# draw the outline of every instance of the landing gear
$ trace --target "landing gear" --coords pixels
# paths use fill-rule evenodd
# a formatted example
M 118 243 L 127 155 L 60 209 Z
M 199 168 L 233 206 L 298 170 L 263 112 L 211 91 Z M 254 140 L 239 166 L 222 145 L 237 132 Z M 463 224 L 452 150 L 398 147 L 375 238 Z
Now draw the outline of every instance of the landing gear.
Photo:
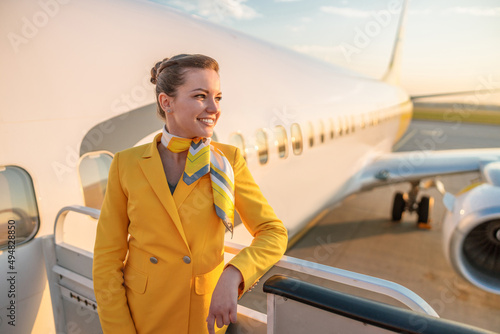
M 434 201 L 432 197 L 426 196 L 421 197 L 420 201 L 417 201 L 417 196 L 421 186 L 420 181 L 415 181 L 411 183 L 412 189 L 407 193 L 398 192 L 395 194 L 392 209 L 392 213 L 391 217 L 393 222 L 400 222 L 405 211 L 411 212 L 417 212 L 418 217 L 417 222 L 417 226 L 420 228 L 430 229 L 430 220 Z M 429 187 L 433 184 L 428 182 L 422 185 L 424 189 Z
M 392 212 L 392 221 L 398 222 L 401 221 L 403 213 L 404 213 L 406 205 L 406 201 L 404 198 L 404 194 L 400 192 L 397 192 L 394 197 Z
M 424 196 L 423 196 L 418 204 L 417 213 L 418 216 L 417 225 L 419 228 L 430 229 L 430 218 L 433 206 L 434 201 L 432 197 Z

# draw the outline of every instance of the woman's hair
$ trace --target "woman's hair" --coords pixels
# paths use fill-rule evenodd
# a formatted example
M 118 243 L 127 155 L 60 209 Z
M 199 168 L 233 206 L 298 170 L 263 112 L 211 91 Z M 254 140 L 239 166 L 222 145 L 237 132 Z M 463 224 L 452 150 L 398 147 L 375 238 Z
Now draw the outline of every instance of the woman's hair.
M 185 74 L 189 68 L 212 69 L 218 73 L 219 69 L 219 66 L 216 60 L 207 56 L 199 54 L 179 54 L 170 58 L 166 58 L 161 61 L 157 62 L 151 70 L 151 82 L 156 85 L 157 113 L 163 119 L 165 119 L 165 112 L 161 107 L 158 99 L 158 95 L 163 92 L 172 97 L 176 97 L 177 89 L 185 83 Z

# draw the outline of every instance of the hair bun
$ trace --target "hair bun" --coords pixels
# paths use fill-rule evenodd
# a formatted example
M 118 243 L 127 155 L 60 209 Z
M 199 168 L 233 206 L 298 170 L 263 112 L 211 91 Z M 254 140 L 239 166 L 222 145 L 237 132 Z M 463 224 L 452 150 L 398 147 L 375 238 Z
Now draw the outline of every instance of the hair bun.
M 150 78 L 151 83 L 156 84 L 157 82 L 157 80 L 158 70 L 162 63 L 162 61 L 160 61 L 155 64 L 155 65 L 151 70 L 151 80 Z
M 162 64 L 165 62 L 169 60 L 169 58 L 166 58 L 161 61 L 157 62 L 153 68 L 151 70 L 151 80 L 150 78 L 151 83 L 156 84 L 159 73 L 160 73 L 162 69 L 163 71 Z

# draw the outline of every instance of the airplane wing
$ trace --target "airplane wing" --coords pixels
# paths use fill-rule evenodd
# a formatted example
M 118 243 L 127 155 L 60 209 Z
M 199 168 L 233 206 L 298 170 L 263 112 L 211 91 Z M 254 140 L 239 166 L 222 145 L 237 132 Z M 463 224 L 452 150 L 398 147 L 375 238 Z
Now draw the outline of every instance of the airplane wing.
M 446 257 L 450 263 L 464 278 L 485 291 L 500 294 L 500 263 L 499 259 L 500 247 L 500 149 L 472 149 L 468 150 L 432 151 L 417 151 L 385 154 L 368 163 L 357 176 L 356 185 L 362 190 L 399 182 L 412 182 L 412 189 L 407 194 L 395 193 L 392 211 L 392 221 L 400 221 L 404 211 L 417 212 L 419 227 L 432 228 L 431 220 L 432 198 L 424 195 L 417 198 L 422 179 L 429 179 L 435 176 L 479 171 L 483 182 L 472 185 L 455 195 L 448 193 L 444 194 L 443 202 L 448 211 L 442 224 L 443 242 Z M 439 182 L 433 182 L 439 188 Z M 440 191 L 444 193 L 444 187 Z
M 457 150 L 435 151 L 421 151 L 401 152 L 385 154 L 376 158 L 372 162 L 365 166 L 358 175 L 358 180 L 359 190 L 367 190 L 376 187 L 394 183 L 419 181 L 420 180 L 440 175 L 447 175 L 478 171 L 483 172 L 485 166 L 493 162 L 500 161 L 500 149 L 470 149 L 468 150 L 461 149 Z

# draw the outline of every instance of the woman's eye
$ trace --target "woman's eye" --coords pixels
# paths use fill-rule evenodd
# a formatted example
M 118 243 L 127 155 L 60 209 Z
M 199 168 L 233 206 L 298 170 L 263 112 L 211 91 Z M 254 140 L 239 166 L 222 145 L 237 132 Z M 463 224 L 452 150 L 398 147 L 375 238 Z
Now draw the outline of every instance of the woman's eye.
M 206 96 L 203 94 L 199 94 L 194 97 L 196 98 L 200 98 L 204 99 Z
M 223 99 L 221 98 L 223 97 L 219 96 L 215 98 L 217 102 L 218 100 L 219 102 Z

